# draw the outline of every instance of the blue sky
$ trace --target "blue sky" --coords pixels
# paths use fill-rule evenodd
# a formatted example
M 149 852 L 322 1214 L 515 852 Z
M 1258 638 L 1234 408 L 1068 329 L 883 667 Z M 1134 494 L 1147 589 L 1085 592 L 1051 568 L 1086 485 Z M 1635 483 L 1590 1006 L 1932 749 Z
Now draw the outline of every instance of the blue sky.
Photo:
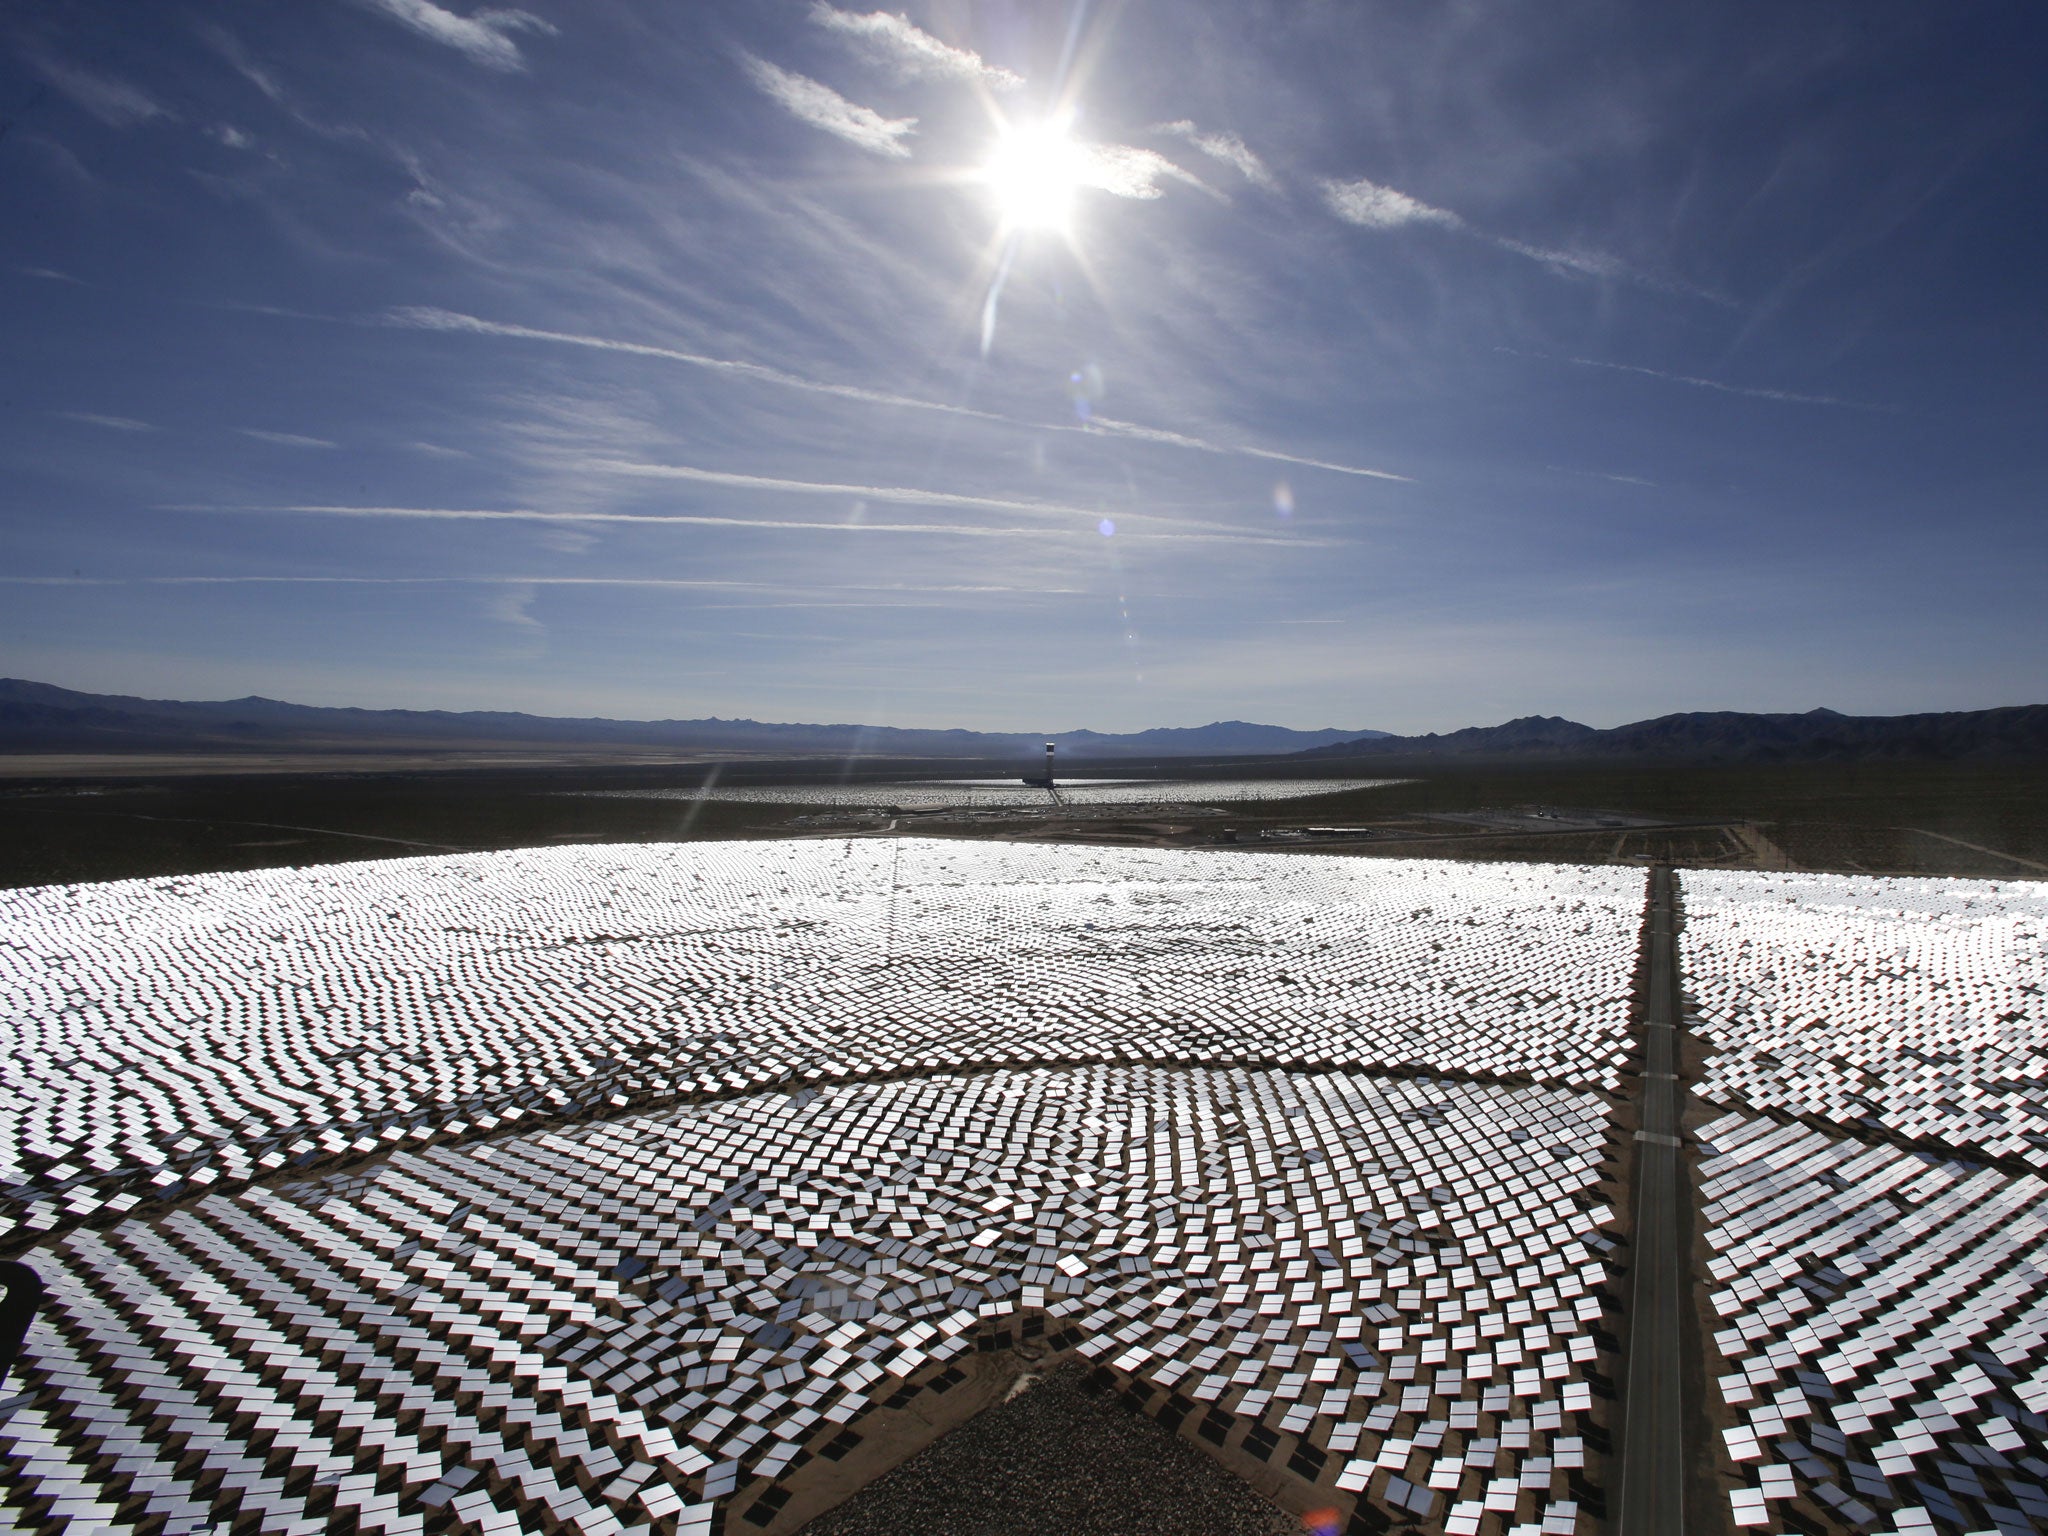
M 420 0 L 230 0 L 163 6 L 77 0 L 10 9 L 0 42 L 0 671 L 97 691 L 543 712 L 1115 730 L 1233 718 L 1417 732 L 1549 712 L 1601 725 L 1697 707 L 1907 712 L 2037 701 L 2048 670 L 2044 329 L 2048 329 L 2048 20 L 2026 3 L 1226 3 L 844 5 L 533 0 L 519 10 Z M 1070 211 L 1063 227 L 1025 227 L 985 170 L 1003 141 L 1048 122 Z

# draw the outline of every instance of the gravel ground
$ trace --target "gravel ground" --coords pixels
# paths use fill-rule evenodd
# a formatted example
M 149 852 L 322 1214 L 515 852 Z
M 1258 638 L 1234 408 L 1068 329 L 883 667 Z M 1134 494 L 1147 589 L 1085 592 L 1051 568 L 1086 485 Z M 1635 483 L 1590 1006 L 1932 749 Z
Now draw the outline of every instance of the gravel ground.
M 803 1536 L 1132 1536 L 1300 1536 L 1300 1525 L 1196 1448 L 1108 1394 L 1088 1391 L 1083 1367 L 1070 1363 L 1019 1396 L 986 1411 L 802 1529 Z

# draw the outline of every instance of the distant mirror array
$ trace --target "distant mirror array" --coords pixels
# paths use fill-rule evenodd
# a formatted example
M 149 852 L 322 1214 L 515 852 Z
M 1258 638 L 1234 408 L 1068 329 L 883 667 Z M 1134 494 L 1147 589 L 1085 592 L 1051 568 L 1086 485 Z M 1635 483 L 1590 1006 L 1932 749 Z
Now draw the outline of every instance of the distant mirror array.
M 0 1193 L 14 1222 L 41 1231 L 148 1200 L 580 1108 L 603 1111 L 766 1085 L 920 1067 L 1130 1060 L 1400 1065 L 1614 1087 L 1625 1053 L 1640 874 L 1414 861 L 1377 869 L 1345 861 L 1210 853 L 1150 853 L 909 840 L 662 845 L 528 851 L 0 892 L 0 921 L 10 938 L 0 996 L 14 1031 L 0 1103 Z
M 1061 802 L 1079 806 L 1108 805 L 1132 807 L 1279 801 L 1345 793 L 1408 782 L 1398 779 L 1211 780 L 1194 781 L 1056 778 L 1058 802 L 1042 788 L 1033 789 L 1018 778 L 934 780 L 839 785 L 723 786 L 712 784 L 697 788 L 578 791 L 589 797 L 809 805 L 850 808 L 891 807 L 907 810 L 1029 808 L 1038 809 Z

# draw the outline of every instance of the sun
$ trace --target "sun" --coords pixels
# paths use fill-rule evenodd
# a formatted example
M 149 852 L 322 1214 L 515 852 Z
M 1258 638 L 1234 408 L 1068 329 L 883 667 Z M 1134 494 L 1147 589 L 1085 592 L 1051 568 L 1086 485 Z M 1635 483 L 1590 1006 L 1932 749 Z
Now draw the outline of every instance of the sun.
M 1004 226 L 1013 229 L 1043 229 L 1063 233 L 1067 230 L 1075 191 L 1081 185 L 1085 163 L 1082 151 L 1069 137 L 1064 122 L 1052 120 L 1005 127 L 982 174 Z

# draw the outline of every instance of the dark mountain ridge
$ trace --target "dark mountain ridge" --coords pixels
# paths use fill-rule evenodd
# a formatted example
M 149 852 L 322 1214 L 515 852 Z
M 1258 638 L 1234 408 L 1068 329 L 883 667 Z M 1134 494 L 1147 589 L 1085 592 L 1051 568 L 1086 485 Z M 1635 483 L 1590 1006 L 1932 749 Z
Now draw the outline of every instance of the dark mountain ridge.
M 0 679 L 0 752 L 87 752 L 448 750 L 517 747 L 604 747 L 952 757 L 1034 757 L 1049 739 L 1071 754 L 1097 758 L 1209 754 L 1278 755 L 1382 734 L 1334 729 L 1303 731 L 1238 721 L 1119 734 L 1088 731 L 1023 734 L 839 724 L 796 724 L 720 718 L 644 721 L 547 717 L 516 712 L 387 710 L 301 705 L 257 696 L 218 702 L 186 702 L 88 694 L 36 682 Z
M 1721 711 L 1676 713 L 1603 730 L 1555 717 L 1525 717 L 1496 726 L 1409 737 L 1385 736 L 1305 751 L 1300 757 L 1380 762 L 1443 759 L 1466 761 L 1558 762 L 1626 759 L 1680 761 L 1694 764 L 1912 760 L 2048 760 L 2048 704 L 1956 712 L 1857 717 L 1822 708 L 1799 714 Z
M 1821 708 L 1800 713 L 1677 712 L 1604 730 L 1554 716 L 1527 716 L 1493 726 L 1406 737 L 1362 731 L 1302 731 L 1235 720 L 1188 728 L 1161 727 L 1135 732 L 1008 733 L 711 718 L 644 721 L 553 717 L 501 711 L 382 710 L 301 705 L 257 696 L 225 701 L 187 702 L 89 694 L 29 681 L 0 679 L 0 752 L 341 752 L 591 748 L 1035 760 L 1049 739 L 1070 759 L 1287 756 L 1294 762 L 1356 760 L 1380 770 L 1395 762 L 1681 761 L 1700 764 L 1888 760 L 2048 760 L 2048 704 L 1888 717 L 1856 717 Z

